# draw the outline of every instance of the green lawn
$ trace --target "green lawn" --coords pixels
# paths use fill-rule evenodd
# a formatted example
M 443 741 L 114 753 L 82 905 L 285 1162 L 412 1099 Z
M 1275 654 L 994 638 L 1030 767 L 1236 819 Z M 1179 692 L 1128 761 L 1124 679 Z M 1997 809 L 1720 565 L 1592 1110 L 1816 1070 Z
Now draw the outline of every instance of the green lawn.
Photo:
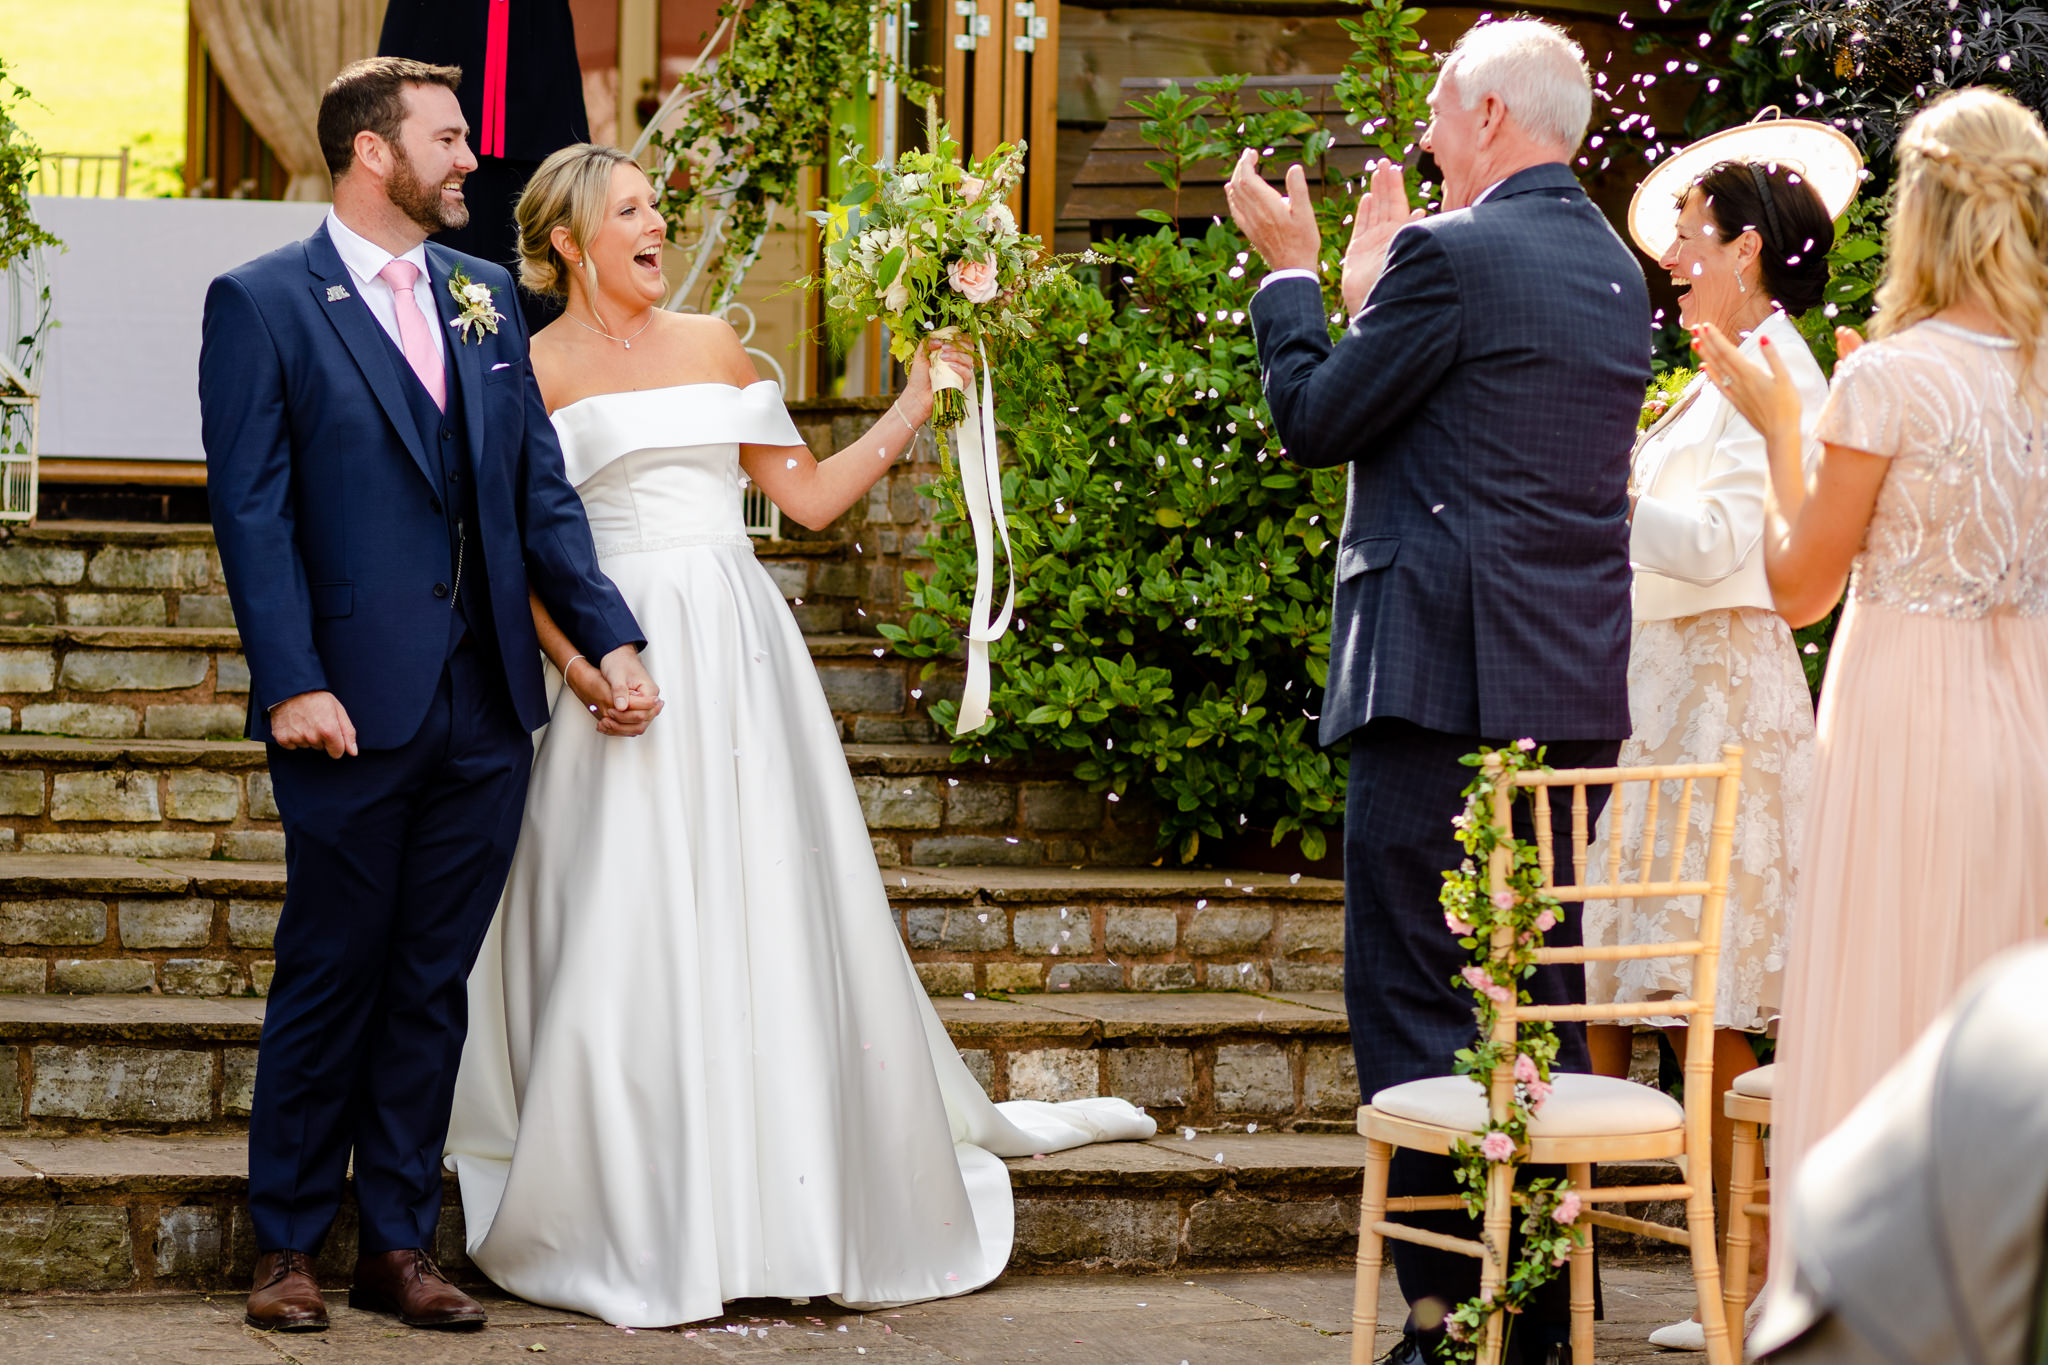
M 187 0 L 0 0 L 0 56 L 11 79 L 28 88 L 33 100 L 18 108 L 16 119 L 46 151 L 112 153 L 127 145 L 141 169 L 131 173 L 130 194 L 177 194 L 184 151 L 184 106 L 186 91 Z

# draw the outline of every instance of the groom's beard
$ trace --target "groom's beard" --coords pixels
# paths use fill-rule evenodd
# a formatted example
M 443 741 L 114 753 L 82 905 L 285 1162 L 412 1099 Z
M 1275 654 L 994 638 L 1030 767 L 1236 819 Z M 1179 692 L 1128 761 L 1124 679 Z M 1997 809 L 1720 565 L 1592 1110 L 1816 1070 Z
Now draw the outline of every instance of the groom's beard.
M 394 172 L 387 182 L 387 195 L 391 203 L 429 234 L 459 229 L 467 225 L 471 215 L 465 201 L 450 205 L 444 200 L 440 184 L 428 184 L 421 180 L 402 145 L 394 142 L 391 146 L 395 156 Z

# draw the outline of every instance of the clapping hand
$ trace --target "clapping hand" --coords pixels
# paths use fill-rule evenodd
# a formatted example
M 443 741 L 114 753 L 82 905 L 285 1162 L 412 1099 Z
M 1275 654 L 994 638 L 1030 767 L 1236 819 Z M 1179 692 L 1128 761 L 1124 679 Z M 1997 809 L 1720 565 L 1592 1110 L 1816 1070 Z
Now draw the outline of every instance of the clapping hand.
M 1286 176 L 1287 192 L 1284 196 L 1267 184 L 1258 171 L 1259 155 L 1255 149 L 1244 148 L 1225 186 L 1226 199 L 1235 222 L 1270 270 L 1291 269 L 1317 271 L 1322 243 L 1303 168 L 1299 164 L 1289 167 Z
M 1797 434 L 1801 415 L 1801 399 L 1790 375 L 1765 336 L 1759 338 L 1759 347 L 1769 371 L 1760 370 L 1741 356 L 1737 346 L 1712 325 L 1704 323 L 1692 327 L 1692 345 L 1708 378 L 1757 432 L 1768 436 L 1774 431 Z
M 1410 207 L 1402 168 L 1383 158 L 1372 169 L 1368 190 L 1361 198 L 1354 216 L 1352 232 L 1342 263 L 1341 292 L 1347 314 L 1357 314 L 1383 271 L 1390 244 L 1401 228 L 1426 216 L 1423 209 Z

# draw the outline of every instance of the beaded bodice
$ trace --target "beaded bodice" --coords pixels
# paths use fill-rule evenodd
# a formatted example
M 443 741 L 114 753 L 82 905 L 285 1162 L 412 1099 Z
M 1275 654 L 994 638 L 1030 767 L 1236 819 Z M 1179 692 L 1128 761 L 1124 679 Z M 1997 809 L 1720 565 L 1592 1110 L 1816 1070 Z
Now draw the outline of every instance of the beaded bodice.
M 1818 433 L 1823 441 L 1891 459 L 1852 579 L 1853 598 L 1909 612 L 1972 620 L 1996 613 L 2048 615 L 2048 346 L 2036 361 L 2031 404 L 2020 393 L 2018 346 L 2009 340 L 1929 320 L 1864 347 L 1839 365 Z

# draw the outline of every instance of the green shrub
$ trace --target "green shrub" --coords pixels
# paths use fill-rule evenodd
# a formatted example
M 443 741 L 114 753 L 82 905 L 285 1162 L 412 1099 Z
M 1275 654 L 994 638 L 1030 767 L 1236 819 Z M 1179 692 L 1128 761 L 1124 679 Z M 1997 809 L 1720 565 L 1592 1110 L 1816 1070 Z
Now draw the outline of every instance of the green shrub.
M 1014 631 L 993 649 L 992 720 L 956 743 L 955 758 L 1022 755 L 1067 757 L 1092 788 L 1147 801 L 1161 819 L 1161 840 L 1185 862 L 1228 832 L 1269 829 L 1274 845 L 1293 835 L 1309 860 L 1324 855 L 1327 830 L 1341 823 L 1346 761 L 1316 746 L 1314 726 L 1327 673 L 1335 541 L 1344 510 L 1344 472 L 1293 467 L 1270 432 L 1247 307 L 1264 267 L 1228 222 L 1189 234 L 1165 212 L 1155 233 L 1098 244 L 1099 259 L 1054 286 L 1041 335 L 998 361 L 999 410 L 1012 448 L 1003 483 L 1020 580 Z M 1325 158 L 1329 139 L 1291 93 L 1246 110 L 1240 76 L 1167 89 L 1144 107 L 1162 181 L 1175 189 L 1191 163 L 1255 147 L 1297 147 L 1310 164 Z M 1388 149 L 1396 156 L 1420 114 L 1431 72 L 1413 29 L 1422 11 L 1379 2 L 1346 23 L 1361 46 L 1356 68 L 1340 91 L 1369 132 L 1392 126 Z M 909 622 L 881 628 L 902 655 L 935 660 L 956 655 L 974 579 L 972 536 L 941 497 L 929 576 L 908 574 Z M 1355 189 L 1336 181 L 1320 204 L 1326 281 L 1333 283 Z M 957 708 L 942 701 L 931 714 L 950 728 Z M 1287 157 L 1267 158 L 1276 179 Z

